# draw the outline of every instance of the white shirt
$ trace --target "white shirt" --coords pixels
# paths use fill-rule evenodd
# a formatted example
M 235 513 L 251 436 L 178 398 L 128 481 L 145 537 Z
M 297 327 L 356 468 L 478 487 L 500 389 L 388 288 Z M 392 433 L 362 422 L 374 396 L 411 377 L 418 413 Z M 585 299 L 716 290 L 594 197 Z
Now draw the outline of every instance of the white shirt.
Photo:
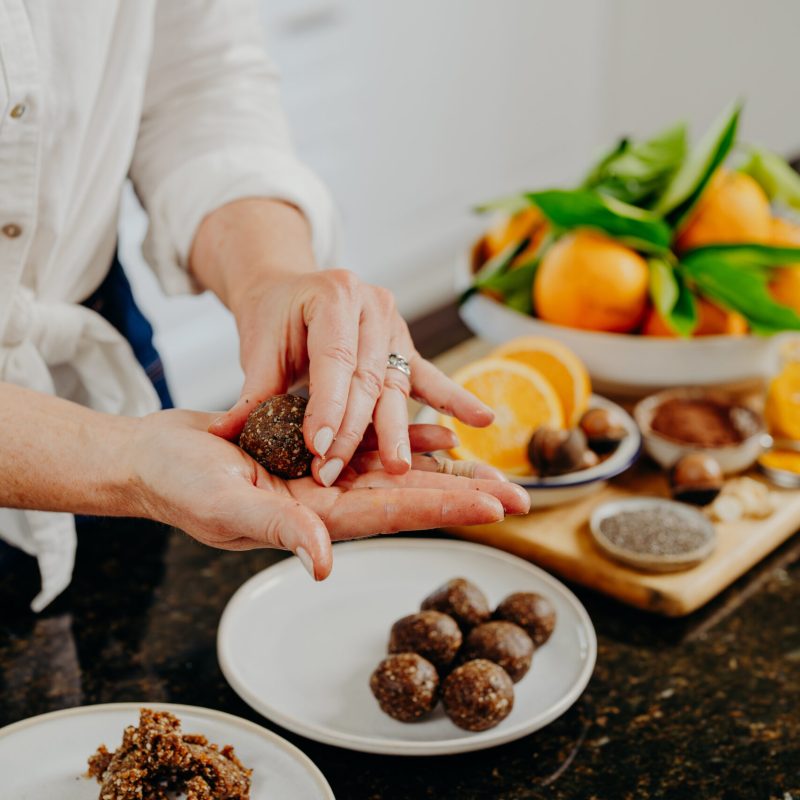
M 234 199 L 251 196 L 276 197 L 296 204 L 310 220 L 318 262 L 327 266 L 335 249 L 335 219 L 329 196 L 317 178 L 295 158 L 279 100 L 277 76 L 264 55 L 260 21 L 253 0 L 0 0 L 0 378 L 64 396 L 109 413 L 141 414 L 157 408 L 155 394 L 125 341 L 97 314 L 79 305 L 103 281 L 115 250 L 120 192 L 129 176 L 150 220 L 143 252 L 168 294 L 194 290 L 185 267 L 197 226 L 207 213 Z M 66 559 L 64 532 L 68 516 L 0 510 L 0 534 L 43 558 L 48 545 L 53 559 Z M 37 601 L 38 608 L 64 588 L 53 584 Z

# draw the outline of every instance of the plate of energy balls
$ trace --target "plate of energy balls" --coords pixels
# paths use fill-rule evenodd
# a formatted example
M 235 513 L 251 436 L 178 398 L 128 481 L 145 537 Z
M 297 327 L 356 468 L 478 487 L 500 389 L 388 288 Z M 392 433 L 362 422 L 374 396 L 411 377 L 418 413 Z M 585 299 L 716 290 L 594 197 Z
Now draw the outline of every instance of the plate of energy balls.
M 396 537 L 335 544 L 336 569 L 326 581 L 310 585 L 296 559 L 287 559 L 254 576 L 237 591 L 224 610 L 218 633 L 218 656 L 224 674 L 235 691 L 256 710 L 279 725 L 314 740 L 359 751 L 398 755 L 436 755 L 471 751 L 499 745 L 540 729 L 565 712 L 581 694 L 593 671 L 596 654 L 596 635 L 584 607 L 562 583 L 526 561 L 490 547 L 448 540 Z

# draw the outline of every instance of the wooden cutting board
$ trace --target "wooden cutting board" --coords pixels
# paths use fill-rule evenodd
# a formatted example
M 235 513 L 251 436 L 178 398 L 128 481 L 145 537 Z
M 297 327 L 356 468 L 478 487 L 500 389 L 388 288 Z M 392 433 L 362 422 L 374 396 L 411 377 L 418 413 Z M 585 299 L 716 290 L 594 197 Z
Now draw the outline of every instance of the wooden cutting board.
M 501 523 L 447 530 L 460 537 L 497 547 L 525 558 L 564 578 L 603 592 L 631 605 L 669 616 L 684 616 L 703 605 L 800 529 L 800 491 L 775 489 L 776 509 L 768 519 L 716 524 L 718 546 L 708 559 L 692 569 L 670 574 L 645 573 L 621 565 L 605 556 L 592 542 L 587 523 L 594 508 L 606 501 L 637 496 L 669 496 L 666 478 L 644 457 L 637 466 L 595 493 L 569 505 L 534 511 L 524 517 L 510 517 Z M 449 371 L 488 352 L 490 346 L 477 340 L 471 340 L 442 355 L 436 362 L 444 371 Z

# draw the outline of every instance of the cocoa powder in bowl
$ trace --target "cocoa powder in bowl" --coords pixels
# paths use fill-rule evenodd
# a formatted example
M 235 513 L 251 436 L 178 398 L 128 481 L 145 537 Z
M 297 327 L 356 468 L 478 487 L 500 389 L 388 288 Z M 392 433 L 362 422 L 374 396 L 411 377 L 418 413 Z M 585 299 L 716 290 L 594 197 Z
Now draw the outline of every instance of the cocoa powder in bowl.
M 752 413 L 746 408 L 719 400 L 705 397 L 689 398 L 672 397 L 659 404 L 655 410 L 650 424 L 653 431 L 669 439 L 706 448 L 711 448 L 737 445 L 756 432 L 758 427 Z

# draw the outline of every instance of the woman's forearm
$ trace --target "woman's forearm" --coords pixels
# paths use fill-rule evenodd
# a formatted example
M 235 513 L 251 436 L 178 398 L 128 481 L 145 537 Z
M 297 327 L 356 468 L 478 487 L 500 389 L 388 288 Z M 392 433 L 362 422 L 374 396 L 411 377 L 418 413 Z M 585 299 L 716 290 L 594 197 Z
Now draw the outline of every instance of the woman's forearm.
M 209 214 L 200 225 L 191 250 L 189 268 L 203 287 L 211 290 L 235 313 L 253 290 L 281 277 L 314 271 L 316 265 L 311 243 L 310 227 L 305 217 L 296 207 L 280 201 L 264 198 L 250 198 L 231 202 Z
M 139 423 L 136 419 L 102 414 L 68 401 L 5 383 L 0 383 L 0 507 L 72 512 L 80 514 L 122 516 L 139 514 L 138 490 L 130 459 L 130 445 Z

